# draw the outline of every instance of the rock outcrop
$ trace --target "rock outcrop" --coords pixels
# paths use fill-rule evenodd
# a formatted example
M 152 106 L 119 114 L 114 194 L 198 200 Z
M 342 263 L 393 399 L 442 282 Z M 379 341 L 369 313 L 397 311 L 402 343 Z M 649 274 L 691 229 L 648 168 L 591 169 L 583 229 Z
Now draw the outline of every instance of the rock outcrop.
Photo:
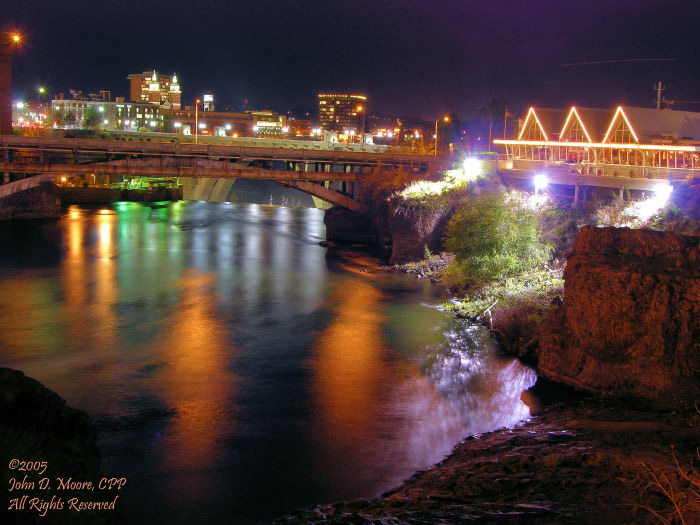
M 0 482 L 5 489 L 5 499 L 0 510 L 0 524 L 52 524 L 75 523 L 103 524 L 124 522 L 124 514 L 121 506 L 115 511 L 87 511 L 79 513 L 68 508 L 68 498 L 77 498 L 81 501 L 97 501 L 101 492 L 86 489 L 58 490 L 56 478 L 90 481 L 97 485 L 102 476 L 99 467 L 99 454 L 97 446 L 97 425 L 83 412 L 67 406 L 62 398 L 35 380 L 26 376 L 20 371 L 0 367 L 0 478 Z M 25 497 L 27 502 L 35 498 L 49 502 L 53 499 L 61 499 L 64 504 L 62 509 L 47 511 L 43 517 L 30 503 L 12 509 L 12 499 Z M 26 488 L 7 491 L 12 478 L 17 482 L 24 480 L 34 485 Z M 41 471 L 19 465 L 23 462 L 46 462 L 46 469 Z M 38 481 L 43 478 L 48 479 L 51 483 L 42 490 Z
M 0 199 L 0 220 L 31 219 L 60 218 L 61 202 L 55 186 L 47 183 Z
M 637 398 L 670 408 L 692 408 L 700 399 L 700 238 L 653 231 L 588 227 L 580 231 L 564 272 L 565 294 L 563 305 L 552 311 L 539 336 L 538 372 L 549 379 L 603 396 Z
M 389 224 L 392 241 L 392 252 L 390 264 L 399 264 L 423 259 L 426 246 L 432 253 L 438 253 L 442 250 L 444 233 L 447 225 L 456 207 L 455 203 L 447 200 L 434 210 L 424 206 L 412 206 L 398 205 L 395 201 L 390 209 Z

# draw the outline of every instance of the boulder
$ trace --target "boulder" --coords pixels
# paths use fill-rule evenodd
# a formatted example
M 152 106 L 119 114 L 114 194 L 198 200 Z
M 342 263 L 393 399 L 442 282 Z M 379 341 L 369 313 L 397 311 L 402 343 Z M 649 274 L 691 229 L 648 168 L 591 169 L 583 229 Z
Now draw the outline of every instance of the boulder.
M 549 379 L 603 396 L 636 398 L 669 408 L 692 408 L 700 399 L 700 237 L 653 231 L 594 227 L 586 226 L 578 234 L 564 273 L 565 297 L 562 307 L 554 309 L 539 333 L 538 372 Z

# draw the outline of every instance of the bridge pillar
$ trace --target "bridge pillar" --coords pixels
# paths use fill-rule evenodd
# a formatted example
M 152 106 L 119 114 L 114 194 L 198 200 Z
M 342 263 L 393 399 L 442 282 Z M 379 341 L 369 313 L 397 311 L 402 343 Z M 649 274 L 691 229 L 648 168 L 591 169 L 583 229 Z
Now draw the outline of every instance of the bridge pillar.
M 619 192 L 619 202 L 622 203 L 624 202 L 624 195 L 625 189 L 624 187 L 620 187 Z
M 580 186 L 577 182 L 577 184 L 575 184 L 574 193 L 574 198 L 572 206 L 573 208 L 577 208 L 578 206 L 579 192 Z

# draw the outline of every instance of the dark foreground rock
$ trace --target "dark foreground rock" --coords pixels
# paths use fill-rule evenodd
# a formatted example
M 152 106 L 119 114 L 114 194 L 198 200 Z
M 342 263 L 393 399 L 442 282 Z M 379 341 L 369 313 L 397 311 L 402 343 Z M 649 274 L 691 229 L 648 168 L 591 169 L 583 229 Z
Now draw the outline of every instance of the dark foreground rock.
M 637 398 L 665 407 L 691 410 L 700 399 L 700 237 L 653 231 L 587 227 L 580 231 L 564 272 L 565 296 L 562 306 L 554 309 L 540 332 L 537 372 L 551 380 L 602 396 Z
M 430 469 L 419 473 L 399 487 L 378 499 L 343 502 L 300 509 L 275 523 L 393 523 L 429 524 L 442 523 L 578 524 L 627 523 L 646 524 L 659 523 L 654 512 L 673 523 L 680 522 L 680 512 L 687 523 L 700 523 L 700 501 L 692 491 L 700 481 L 697 470 L 691 470 L 690 461 L 693 457 L 697 466 L 696 447 L 700 436 L 697 427 L 669 413 L 630 410 L 620 406 L 612 408 L 594 400 L 552 408 L 515 429 L 498 431 L 469 439 L 458 445 L 446 460 Z M 662 491 L 672 488 L 675 501 L 671 501 Z
M 56 478 L 78 481 L 91 481 L 96 485 L 101 478 L 97 445 L 97 427 L 87 414 L 67 406 L 64 400 L 35 380 L 25 376 L 22 372 L 0 367 L 0 470 L 2 474 L 0 481 L 4 495 L 0 503 L 0 524 L 51 523 L 110 523 L 121 522 L 123 515 L 121 510 L 88 510 L 80 512 L 68 510 L 68 499 L 76 497 L 83 501 L 113 500 L 116 494 L 103 494 L 98 490 L 58 490 Z M 35 498 L 50 502 L 53 498 L 62 500 L 64 509 L 49 511 L 42 517 L 36 509 L 32 509 L 28 500 Z M 34 469 L 20 470 L 21 466 L 12 460 L 28 462 L 46 461 L 46 469 L 40 474 Z M 34 488 L 9 491 L 10 480 L 23 481 L 27 475 L 26 482 L 34 482 Z M 11 500 L 28 495 L 25 509 L 10 509 Z M 38 481 L 48 477 L 49 487 L 40 490 Z

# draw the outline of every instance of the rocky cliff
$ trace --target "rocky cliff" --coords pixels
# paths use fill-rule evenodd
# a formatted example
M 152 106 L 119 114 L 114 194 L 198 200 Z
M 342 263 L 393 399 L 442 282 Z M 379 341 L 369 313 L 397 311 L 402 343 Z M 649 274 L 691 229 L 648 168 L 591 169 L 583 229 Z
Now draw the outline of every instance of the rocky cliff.
M 700 238 L 653 231 L 586 227 L 578 235 L 564 273 L 565 297 L 563 304 L 554 310 L 539 332 L 538 372 L 549 379 L 604 396 L 640 398 L 661 406 L 692 408 L 697 400 L 700 404 Z

